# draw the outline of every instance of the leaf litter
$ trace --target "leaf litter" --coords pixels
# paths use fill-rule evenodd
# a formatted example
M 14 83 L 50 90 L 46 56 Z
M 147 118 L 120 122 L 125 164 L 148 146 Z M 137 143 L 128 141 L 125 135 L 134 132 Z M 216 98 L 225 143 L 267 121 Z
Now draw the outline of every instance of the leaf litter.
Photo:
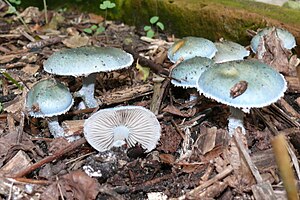
M 93 14 L 49 12 L 50 22 L 43 26 L 44 16 L 37 8 L 30 7 L 24 10 L 21 14 L 29 26 L 31 32 L 27 32 L 16 19 L 10 24 L 4 23 L 14 16 L 1 16 L 0 48 L 1 67 L 23 86 L 23 91 L 1 75 L 1 103 L 5 109 L 0 113 L 0 193 L 2 198 L 22 199 L 26 198 L 39 199 L 156 199 L 226 199 L 230 198 L 243 199 L 263 198 L 260 189 L 267 189 L 278 198 L 285 199 L 285 194 L 271 148 L 270 141 L 278 131 L 287 135 L 293 142 L 290 149 L 295 155 L 299 155 L 300 149 L 296 144 L 300 141 L 293 130 L 299 130 L 299 120 L 293 112 L 299 113 L 299 83 L 289 85 L 289 91 L 284 99 L 286 103 L 255 110 L 246 116 L 245 123 L 249 134 L 235 136 L 229 139 L 226 127 L 226 120 L 230 111 L 213 101 L 200 97 L 191 104 L 187 104 L 187 92 L 183 89 L 172 87 L 168 81 L 168 72 L 172 65 L 166 58 L 166 52 L 174 38 L 161 34 L 161 39 L 146 39 L 141 32 L 125 24 L 107 21 L 105 33 L 89 35 L 83 32 L 84 28 L 103 22 L 103 17 Z M 72 48 L 86 45 L 118 47 L 130 51 L 139 62 L 129 69 L 97 75 L 96 95 L 103 103 L 103 107 L 111 107 L 121 105 L 139 105 L 154 109 L 162 127 L 162 135 L 158 147 L 148 155 L 137 145 L 126 152 L 122 148 L 106 152 L 98 153 L 89 146 L 83 138 L 70 144 L 65 138 L 51 138 L 45 120 L 29 118 L 23 106 L 26 92 L 35 82 L 52 76 L 42 70 L 43 62 L 53 53 L 65 48 Z M 271 32 L 259 44 L 259 58 L 273 66 L 291 80 L 296 76 L 296 68 L 299 64 L 298 58 L 282 48 L 275 33 Z M 82 135 L 83 121 L 97 110 L 91 109 L 78 110 L 74 107 L 68 114 L 59 117 L 69 135 Z M 68 86 L 72 93 L 79 88 L 81 79 L 72 77 L 55 77 Z M 157 75 L 163 78 L 160 82 L 156 82 Z M 0 11 L 4 11 L 8 7 L 2 6 Z M 79 103 L 76 98 L 75 104 Z

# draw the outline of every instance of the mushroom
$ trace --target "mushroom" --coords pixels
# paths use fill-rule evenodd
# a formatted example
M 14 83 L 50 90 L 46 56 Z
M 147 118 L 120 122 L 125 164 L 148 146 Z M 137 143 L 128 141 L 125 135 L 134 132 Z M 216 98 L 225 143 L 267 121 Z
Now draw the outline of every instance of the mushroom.
M 244 57 L 249 56 L 249 53 L 251 53 L 247 50 L 241 45 L 237 43 L 230 41 L 222 41 L 220 42 L 215 42 L 215 43 L 217 50 L 216 54 L 213 59 L 216 63 L 220 63 L 225 62 L 236 60 L 243 60 Z
M 198 56 L 209 58 L 215 57 L 214 56 L 217 50 L 214 44 L 214 43 L 207 39 L 199 37 L 185 37 L 177 41 L 169 48 L 168 53 L 168 58 L 169 58 L 171 62 L 175 63 L 176 62 L 181 58 L 185 60 Z
M 197 81 L 200 76 L 209 66 L 213 64 L 213 62 L 211 59 L 203 57 L 197 57 L 199 56 L 192 58 L 184 61 L 175 66 L 171 72 L 171 76 L 172 78 L 171 82 L 173 85 L 185 88 L 190 88 L 195 89 L 197 86 Z M 198 96 L 197 92 L 191 91 L 190 100 L 191 101 L 198 97 Z
M 57 116 L 65 113 L 72 107 L 73 103 L 73 99 L 71 94 L 66 86 L 59 82 L 53 79 L 47 79 L 38 82 L 31 88 L 27 94 L 26 99 L 26 107 L 30 116 L 37 118 L 43 118 L 48 117 L 48 127 L 51 134 L 55 137 L 59 137 L 64 136 L 64 132 L 63 128 L 59 125 Z
M 229 122 L 228 126 L 230 136 L 234 133 L 235 128 L 240 126 L 245 134 L 245 130 L 243 126 L 243 120 L 244 112 L 248 112 L 252 108 L 257 108 L 267 106 L 275 102 L 284 95 L 284 93 L 287 88 L 286 82 L 283 76 L 267 64 L 262 63 L 256 60 L 245 60 L 243 61 L 233 61 L 217 64 L 215 64 L 202 73 L 198 80 L 197 85 L 198 90 L 201 91 L 204 96 L 211 98 L 230 107 L 231 115 L 228 120 Z
M 69 76 L 85 76 L 83 79 L 82 88 L 73 95 L 76 97 L 81 97 L 86 105 L 86 106 L 90 108 L 99 106 L 94 96 L 94 92 L 96 76 L 96 72 L 106 72 L 124 68 L 129 67 L 133 63 L 133 59 L 132 55 L 120 49 L 115 48 L 111 47 L 101 47 L 87 46 L 71 49 L 67 49 L 57 52 L 52 55 L 45 61 L 44 66 L 44 70 L 50 73 L 58 75 Z
M 84 135 L 88 143 L 94 148 L 100 152 L 107 150 L 113 147 L 117 147 L 121 146 L 126 143 L 129 147 L 133 147 L 137 144 L 141 144 L 142 147 L 148 152 L 154 149 L 160 137 L 161 129 L 160 125 L 155 115 L 149 110 L 143 107 L 139 106 L 124 106 L 120 107 L 103 109 L 95 113 L 85 121 L 84 126 Z
M 295 37 L 289 32 L 287 30 L 280 28 L 270 27 L 266 27 L 258 32 L 252 39 L 251 42 L 251 48 L 254 53 L 256 53 L 261 39 L 266 35 L 270 33 L 274 28 L 276 32 L 278 36 L 278 37 L 282 42 L 283 47 L 287 49 L 291 49 L 295 47 L 296 45 Z

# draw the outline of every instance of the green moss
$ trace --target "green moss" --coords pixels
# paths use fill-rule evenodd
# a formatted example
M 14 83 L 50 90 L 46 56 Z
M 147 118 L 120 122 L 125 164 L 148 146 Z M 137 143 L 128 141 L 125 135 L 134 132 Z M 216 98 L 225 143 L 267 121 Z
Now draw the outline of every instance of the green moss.
M 142 30 L 143 26 L 149 23 L 149 18 L 155 15 L 159 16 L 161 21 L 165 26 L 165 30 L 171 34 L 175 34 L 176 38 L 189 35 L 194 36 L 201 36 L 215 41 L 221 37 L 231 40 L 239 42 L 243 44 L 249 44 L 249 38 L 245 32 L 249 29 L 257 30 L 257 28 L 272 24 L 279 25 L 283 24 L 295 28 L 294 33 L 300 29 L 300 11 L 266 4 L 258 2 L 243 0 L 115 0 L 117 7 L 108 11 L 108 19 L 112 19 L 121 20 L 128 24 L 135 25 Z M 99 8 L 100 0 L 77 0 L 83 3 L 78 2 L 76 5 L 79 9 L 100 14 L 105 14 Z M 61 6 L 65 6 L 74 5 L 74 1 L 66 0 L 63 5 L 60 1 L 52 0 L 49 6 L 51 9 L 59 1 Z M 34 0 L 40 2 L 40 0 Z

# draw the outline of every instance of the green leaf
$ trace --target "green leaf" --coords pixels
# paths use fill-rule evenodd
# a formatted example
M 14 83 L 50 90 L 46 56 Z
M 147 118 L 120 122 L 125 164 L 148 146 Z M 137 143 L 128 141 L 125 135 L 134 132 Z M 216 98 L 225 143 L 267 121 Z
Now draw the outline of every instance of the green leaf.
M 6 12 L 7 14 L 11 14 L 16 13 L 16 8 L 13 6 L 9 6 L 8 10 Z
M 109 7 L 110 9 L 115 7 L 117 5 L 115 3 L 111 3 L 108 5 L 108 9 Z
M 155 24 L 159 19 L 159 17 L 158 16 L 154 16 L 150 18 L 150 22 L 151 24 Z
M 157 26 L 162 30 L 164 30 L 164 24 L 160 22 L 157 22 L 156 25 Z
M 92 25 L 90 28 L 90 29 L 95 30 L 99 27 L 96 25 Z
M 99 34 L 105 31 L 105 27 L 101 26 L 99 26 L 96 31 L 95 34 Z
M 144 31 L 149 31 L 151 28 L 151 26 L 144 26 Z
M 108 8 L 107 7 L 104 3 L 104 1 L 101 5 L 100 3 L 100 9 L 104 10 Z
M 150 72 L 150 68 L 141 66 L 138 62 L 137 60 L 136 67 L 138 70 L 138 74 L 137 78 L 142 79 L 140 80 L 146 81 L 149 76 Z
M 146 36 L 149 38 L 153 38 L 155 34 L 155 33 L 152 29 L 148 31 L 147 32 Z
M 90 34 L 94 31 L 90 28 L 86 28 L 82 30 L 85 31 L 83 32 Z

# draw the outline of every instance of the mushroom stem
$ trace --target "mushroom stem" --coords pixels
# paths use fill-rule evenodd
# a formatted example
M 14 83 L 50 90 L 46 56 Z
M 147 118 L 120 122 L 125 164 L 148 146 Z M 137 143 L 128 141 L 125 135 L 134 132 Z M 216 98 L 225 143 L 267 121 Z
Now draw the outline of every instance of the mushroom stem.
M 83 100 L 85 104 L 88 108 L 93 108 L 98 106 L 97 100 L 95 99 L 94 94 L 96 77 L 96 73 L 93 73 L 89 75 L 88 76 L 83 78 L 83 82 L 82 87 L 79 91 L 75 92 L 74 95 L 76 97 L 81 97 Z
M 56 116 L 52 116 L 54 117 L 49 117 L 48 120 L 48 127 L 50 132 L 55 138 L 59 137 L 63 137 L 65 135 L 64 133 L 64 129 L 60 126 L 58 122 L 58 117 Z
M 241 109 L 230 106 L 230 113 L 231 113 L 229 117 L 228 118 L 228 131 L 230 136 L 232 136 L 234 134 L 235 130 L 237 127 L 241 127 L 243 135 L 244 134 L 246 133 L 243 123 L 244 121 L 244 113 Z

